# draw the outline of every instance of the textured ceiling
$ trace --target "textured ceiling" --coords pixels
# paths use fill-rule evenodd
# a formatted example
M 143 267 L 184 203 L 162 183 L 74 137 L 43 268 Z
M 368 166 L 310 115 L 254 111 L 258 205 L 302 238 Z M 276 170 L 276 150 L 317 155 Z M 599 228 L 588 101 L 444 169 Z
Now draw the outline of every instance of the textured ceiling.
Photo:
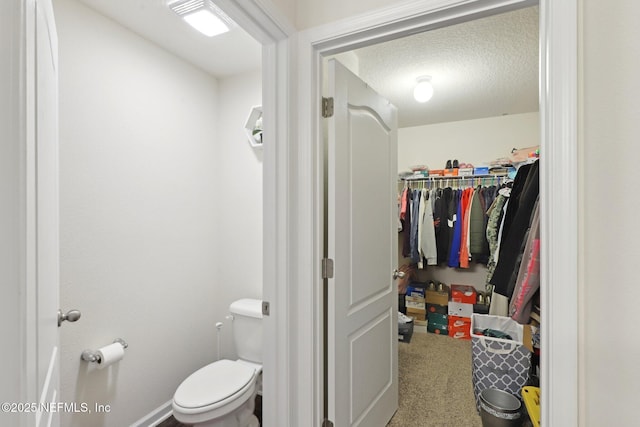
M 404 127 L 538 111 L 538 7 L 532 7 L 442 28 L 354 51 L 359 60 L 359 74 L 368 84 L 399 108 L 399 127 Z M 199 34 L 171 12 L 166 6 L 167 0 L 79 0 L 83 3 L 181 58 L 218 77 L 222 77 L 261 68 L 261 49 L 259 44 L 239 28 L 217 37 L 209 38 Z M 435 92 L 433 98 L 426 104 L 417 104 L 412 95 L 416 76 L 431 75 Z
M 226 33 L 216 37 L 209 38 L 197 32 L 166 7 L 167 0 L 79 0 L 84 4 L 119 23 L 130 30 L 162 47 L 177 56 L 217 77 L 224 77 L 247 71 L 261 69 L 261 45 L 241 29 L 237 27 Z
M 404 127 L 538 111 L 538 7 L 536 6 L 455 25 L 364 48 L 354 51 L 359 59 L 359 74 L 364 81 L 399 108 L 399 126 Z M 431 75 L 434 89 L 433 99 L 421 105 L 412 98 L 416 78 L 423 75 Z

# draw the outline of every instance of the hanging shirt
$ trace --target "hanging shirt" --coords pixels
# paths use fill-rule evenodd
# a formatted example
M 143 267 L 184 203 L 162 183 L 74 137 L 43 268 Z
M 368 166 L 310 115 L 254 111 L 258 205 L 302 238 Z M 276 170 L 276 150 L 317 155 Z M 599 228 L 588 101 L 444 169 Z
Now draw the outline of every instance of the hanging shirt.
M 455 194 L 456 206 L 456 212 L 453 216 L 451 224 L 452 224 L 453 231 L 450 246 L 450 250 L 448 262 L 448 267 L 459 267 L 460 251 L 461 227 L 461 222 L 459 219 L 462 215 L 462 206 L 461 197 L 462 193 L 458 190 Z
M 413 190 L 412 198 L 413 198 L 411 210 L 411 230 L 410 251 L 410 255 L 412 263 L 418 263 L 420 259 L 418 244 L 418 226 L 419 218 L 420 194 L 419 190 Z
M 407 210 L 407 199 L 409 190 L 408 188 L 404 188 L 401 194 L 400 201 L 400 219 L 403 220 L 405 219 Z
M 487 264 L 487 268 L 488 272 L 486 282 L 488 284 L 490 280 L 496 265 L 495 259 L 495 255 L 498 244 L 498 235 L 499 227 L 503 213 L 503 208 L 508 198 L 501 194 L 496 197 L 496 198 L 488 211 L 489 217 L 486 229 L 486 237 L 489 244 L 489 260 Z
M 461 235 L 460 239 L 459 262 L 460 268 L 469 268 L 469 229 L 470 209 L 474 192 L 474 188 L 468 188 L 463 191 L 461 204 L 462 206 Z
M 418 261 L 417 265 L 419 269 L 424 268 L 423 257 L 423 249 L 422 234 L 424 226 L 424 221 L 426 205 L 429 204 L 428 201 L 426 190 L 422 189 L 420 192 L 420 200 L 418 218 L 417 237 Z
M 423 205 L 424 207 L 423 224 L 420 231 L 420 237 L 421 261 L 422 258 L 426 259 L 427 265 L 437 265 L 437 252 L 432 205 L 425 195 L 429 194 L 427 190 L 422 189 L 421 209 Z
M 439 194 L 435 203 L 434 216 L 434 225 L 436 237 L 437 255 L 437 264 L 443 264 L 447 263 L 450 247 L 450 231 L 452 231 L 448 224 L 448 216 L 449 206 L 453 203 L 452 198 L 453 192 L 451 188 L 444 188 Z
M 409 188 L 405 193 L 405 197 L 404 201 L 405 205 L 405 214 L 403 222 L 403 228 L 402 235 L 403 239 L 402 254 L 404 258 L 410 258 L 411 254 L 410 246 L 411 234 L 411 216 L 410 212 L 411 200 L 411 196 L 412 192 Z
M 539 209 L 538 201 L 535 206 L 530 229 L 521 264 L 519 270 L 509 309 L 509 315 L 519 323 L 524 324 L 529 323 L 533 297 L 540 287 L 540 232 Z
M 480 262 L 486 264 L 489 251 L 488 247 L 488 243 L 486 239 L 486 223 L 485 218 L 486 204 L 485 190 L 490 191 L 489 189 L 485 189 L 478 187 L 474 193 L 469 214 L 469 252 L 472 259 L 476 262 Z
M 524 242 L 531 223 L 534 206 L 538 198 L 539 192 L 539 161 L 531 164 L 529 170 L 525 172 L 526 176 L 515 211 L 511 218 L 511 223 L 509 229 L 504 228 L 506 234 L 501 242 L 500 257 L 495 269 L 491 282 L 495 287 L 495 292 L 510 298 L 515 284 L 515 277 L 512 278 L 513 273 L 518 271 L 521 258 L 524 248 Z M 514 179 L 514 188 L 510 196 L 508 215 L 513 208 L 515 185 Z M 516 180 L 525 166 L 529 165 L 520 166 Z

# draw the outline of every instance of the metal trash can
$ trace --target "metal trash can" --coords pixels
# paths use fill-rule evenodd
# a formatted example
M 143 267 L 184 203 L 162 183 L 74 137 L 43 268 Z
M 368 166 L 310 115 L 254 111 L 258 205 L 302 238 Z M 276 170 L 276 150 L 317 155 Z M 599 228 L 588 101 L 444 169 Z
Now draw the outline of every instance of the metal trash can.
M 497 389 L 489 388 L 482 391 L 479 396 L 480 406 L 480 413 L 483 427 L 521 427 L 523 423 L 521 411 L 521 402 L 518 398 L 507 392 Z

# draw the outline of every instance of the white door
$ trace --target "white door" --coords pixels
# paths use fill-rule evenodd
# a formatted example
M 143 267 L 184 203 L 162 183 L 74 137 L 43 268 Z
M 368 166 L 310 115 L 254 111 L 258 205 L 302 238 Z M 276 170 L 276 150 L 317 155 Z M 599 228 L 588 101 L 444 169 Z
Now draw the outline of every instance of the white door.
M 58 182 L 58 86 L 57 63 L 57 38 L 51 0 L 36 0 L 36 44 L 35 49 L 36 79 L 35 168 L 35 204 L 34 209 L 36 233 L 35 239 L 36 261 L 36 290 L 37 296 L 36 323 L 37 349 L 36 356 L 38 397 L 40 405 L 59 401 L 59 340 L 57 315 L 59 295 Z M 44 410 L 41 405 L 35 415 L 35 426 L 59 426 L 59 413 L 54 410 Z
M 328 257 L 334 260 L 334 278 L 329 280 L 327 308 L 328 417 L 336 427 L 353 426 L 374 427 L 386 425 L 397 409 L 398 404 L 397 355 L 397 292 L 392 276 L 397 260 L 397 228 L 393 227 L 396 208 L 395 184 L 397 177 L 397 109 L 338 62 L 329 60 L 329 96 L 333 98 L 334 113 L 328 124 Z

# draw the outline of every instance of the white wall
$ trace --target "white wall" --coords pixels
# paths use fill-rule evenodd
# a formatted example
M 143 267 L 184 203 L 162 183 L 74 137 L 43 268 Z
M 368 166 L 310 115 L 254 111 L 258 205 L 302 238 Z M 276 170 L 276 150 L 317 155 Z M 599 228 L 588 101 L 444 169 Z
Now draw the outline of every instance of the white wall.
M 270 0 L 284 15 L 288 20 L 291 25 L 294 25 L 296 21 L 296 0 Z
M 337 0 L 326 0 L 322 1 L 312 0 L 296 0 L 296 27 L 301 30 L 317 26 L 338 20 L 347 17 L 365 13 L 371 10 L 404 2 L 401 0 L 351 0 L 347 1 Z
M 637 221 L 638 204 L 637 197 L 640 122 L 640 82 L 637 77 L 640 70 L 640 58 L 636 41 L 640 39 L 640 29 L 636 23 L 640 12 L 640 3 L 630 0 L 600 3 L 582 0 L 580 4 L 582 13 L 582 106 L 583 110 L 581 155 L 582 165 L 580 209 L 583 214 L 582 222 L 581 309 L 581 355 L 582 425 L 592 427 L 607 425 L 634 425 L 638 423 L 637 409 L 640 392 L 640 342 L 637 338 L 637 315 L 640 298 L 640 288 L 637 284 L 640 232 Z
M 110 414 L 62 414 L 62 426 L 127 426 L 169 401 L 180 382 L 193 371 L 215 359 L 217 351 L 215 322 L 224 320 L 229 300 L 241 293 L 260 297 L 261 253 L 261 207 L 261 163 L 252 151 L 237 152 L 249 146 L 240 133 L 250 106 L 260 101 L 260 80 L 252 74 L 237 101 L 227 83 L 219 84 L 215 79 L 73 0 L 57 0 L 55 5 L 60 41 L 60 112 L 61 304 L 65 309 L 76 308 L 82 310 L 82 319 L 61 329 L 61 401 L 111 404 Z M 118 336 L 129 342 L 124 361 L 100 372 L 80 360 L 81 351 L 107 345 Z M 245 256 L 229 238 L 226 228 L 236 230 L 235 239 L 251 250 L 251 258 L 259 260 L 242 269 L 233 266 L 234 278 L 227 274 L 230 256 Z M 244 180 L 256 190 L 246 193 L 253 217 L 232 212 L 244 208 L 228 195 Z M 241 77 L 234 84 L 241 88 Z
M 219 109 L 218 121 L 219 125 L 216 148 L 217 165 L 216 220 L 216 231 L 218 250 L 216 261 L 218 265 L 217 280 L 218 291 L 213 306 L 217 313 L 226 313 L 230 303 L 239 298 L 262 298 L 262 267 L 263 263 L 262 250 L 262 149 L 251 147 L 243 130 L 244 125 L 252 106 L 261 104 L 261 71 L 255 71 L 220 80 L 218 89 Z M 217 320 L 225 323 L 221 338 L 221 356 L 230 358 L 236 355 L 232 344 L 231 323 L 222 317 Z
M 443 169 L 447 160 L 458 159 L 460 163 L 471 163 L 477 165 L 502 157 L 507 157 L 513 148 L 521 148 L 539 145 L 540 131 L 539 112 L 519 114 L 481 119 L 452 122 L 398 129 L 398 171 L 408 170 L 412 165 L 427 165 L 432 169 Z

